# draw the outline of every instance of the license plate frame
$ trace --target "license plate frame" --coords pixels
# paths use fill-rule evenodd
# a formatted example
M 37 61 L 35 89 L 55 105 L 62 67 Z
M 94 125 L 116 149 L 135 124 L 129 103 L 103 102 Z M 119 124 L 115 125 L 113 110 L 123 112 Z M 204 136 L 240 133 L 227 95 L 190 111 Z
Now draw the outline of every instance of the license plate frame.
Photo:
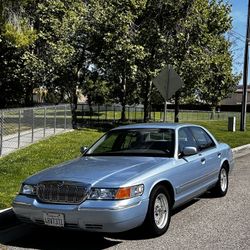
M 65 222 L 64 215 L 65 214 L 57 213 L 43 213 L 43 220 L 45 225 L 55 227 L 64 227 Z

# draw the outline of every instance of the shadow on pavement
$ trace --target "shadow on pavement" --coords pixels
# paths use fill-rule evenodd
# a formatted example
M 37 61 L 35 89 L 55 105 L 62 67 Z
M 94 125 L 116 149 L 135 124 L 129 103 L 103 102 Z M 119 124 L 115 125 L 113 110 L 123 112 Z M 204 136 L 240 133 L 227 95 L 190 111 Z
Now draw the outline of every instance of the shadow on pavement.
M 2 245 L 25 248 L 44 249 L 103 249 L 119 244 L 121 241 L 114 239 L 107 239 L 103 234 L 95 233 L 91 233 L 80 231 L 69 231 L 60 229 L 45 227 L 39 227 L 28 224 L 20 223 L 15 216 L 14 212 L 10 209 L 0 214 L 0 249 Z
M 50 228 L 44 227 L 38 227 L 30 225 L 20 224 L 18 227 L 10 228 L 5 231 L 0 231 L 0 243 L 7 246 L 11 246 L 24 248 L 45 249 L 104 249 L 118 244 L 122 241 L 107 239 L 101 234 L 95 233 L 90 233 L 79 231 L 69 231 Z

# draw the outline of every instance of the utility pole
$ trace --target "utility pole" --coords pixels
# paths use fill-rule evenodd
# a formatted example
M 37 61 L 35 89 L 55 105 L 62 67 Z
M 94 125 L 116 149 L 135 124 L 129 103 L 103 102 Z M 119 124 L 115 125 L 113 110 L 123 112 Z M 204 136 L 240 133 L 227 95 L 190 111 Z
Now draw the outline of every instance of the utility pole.
M 243 90 L 242 101 L 241 120 L 240 127 L 240 131 L 245 131 L 246 129 L 246 121 L 247 103 L 247 94 L 248 70 L 248 63 L 249 59 L 248 54 L 250 39 L 250 0 L 248 2 L 248 8 L 247 25 L 246 36 L 245 49 L 244 60 L 243 79 Z

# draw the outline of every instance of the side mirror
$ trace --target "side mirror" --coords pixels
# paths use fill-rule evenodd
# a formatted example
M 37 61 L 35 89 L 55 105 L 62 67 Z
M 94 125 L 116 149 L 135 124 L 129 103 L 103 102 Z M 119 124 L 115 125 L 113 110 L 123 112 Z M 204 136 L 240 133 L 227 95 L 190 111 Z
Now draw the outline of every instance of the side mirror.
M 183 155 L 186 156 L 190 156 L 196 154 L 198 153 L 196 152 L 198 152 L 196 147 L 184 147 L 183 151 Z
M 88 147 L 87 146 L 82 146 L 80 149 L 80 151 L 83 155 L 88 149 Z

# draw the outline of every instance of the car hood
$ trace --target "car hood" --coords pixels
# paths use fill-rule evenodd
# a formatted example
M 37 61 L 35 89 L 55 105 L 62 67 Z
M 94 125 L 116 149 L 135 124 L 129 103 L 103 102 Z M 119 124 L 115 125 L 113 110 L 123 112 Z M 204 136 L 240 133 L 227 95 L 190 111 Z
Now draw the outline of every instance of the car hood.
M 90 157 L 82 157 L 45 170 L 28 178 L 24 183 L 32 184 L 36 184 L 43 181 L 57 180 L 70 181 L 74 181 L 86 183 L 100 187 L 104 185 L 107 186 L 121 185 L 131 179 L 135 178 L 157 166 L 165 164 L 173 160 L 174 159 L 169 158 L 157 157 L 137 157 L 132 156 L 127 157 L 125 156 L 100 156 L 94 157 L 88 156 Z

